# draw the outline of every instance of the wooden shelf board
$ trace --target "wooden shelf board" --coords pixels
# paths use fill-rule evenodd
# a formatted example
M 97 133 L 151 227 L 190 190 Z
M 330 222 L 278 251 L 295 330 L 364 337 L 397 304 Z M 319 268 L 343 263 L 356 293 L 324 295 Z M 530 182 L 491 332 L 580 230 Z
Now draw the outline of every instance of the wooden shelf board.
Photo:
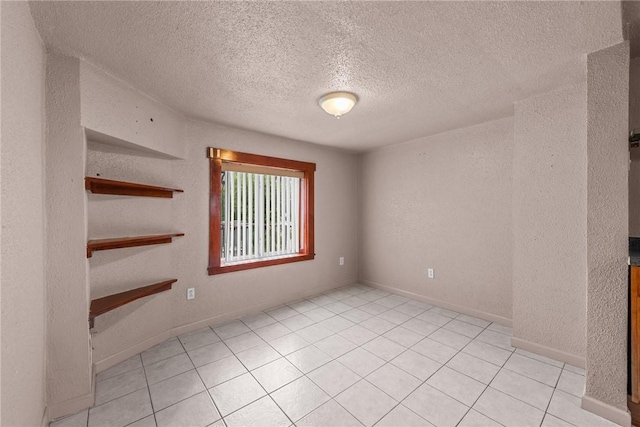
M 105 239 L 91 240 L 87 241 L 87 259 L 92 256 L 93 251 L 106 250 L 159 244 L 171 243 L 173 237 L 184 236 L 184 233 L 173 233 L 169 234 L 149 235 L 143 236 L 125 237 Z
M 172 198 L 174 192 L 184 192 L 180 189 L 155 186 L 144 184 L 130 182 L 111 180 L 94 177 L 85 177 L 85 188 L 93 193 L 98 194 L 125 195 L 147 197 L 151 197 Z
M 172 288 L 172 284 L 176 282 L 177 278 L 164 281 L 131 290 L 93 300 L 91 302 L 89 318 L 90 328 L 93 328 L 95 317 L 113 310 L 141 298 L 169 290 Z

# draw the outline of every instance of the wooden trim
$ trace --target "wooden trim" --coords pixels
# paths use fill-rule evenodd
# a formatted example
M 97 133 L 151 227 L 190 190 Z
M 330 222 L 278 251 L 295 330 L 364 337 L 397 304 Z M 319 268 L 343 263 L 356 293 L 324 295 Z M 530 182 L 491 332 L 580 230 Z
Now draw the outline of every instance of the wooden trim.
M 242 163 L 228 162 L 222 161 L 222 172 L 227 172 L 225 171 L 267 175 L 271 175 L 285 177 L 291 177 L 300 179 L 304 179 L 304 172 L 295 170 L 284 169 L 250 164 Z
M 632 392 L 631 396 L 632 402 L 636 403 L 640 402 L 640 326 L 640 300 L 640 267 L 636 266 L 631 266 L 631 289 L 630 294 L 631 316 L 631 384 Z
M 208 274 L 212 275 L 277 265 L 314 259 L 314 173 L 316 169 L 315 163 L 304 162 L 245 153 L 209 147 L 206 152 L 210 160 L 210 198 L 209 245 L 209 257 Z M 302 226 L 300 232 L 302 249 L 298 255 L 289 257 L 263 260 L 229 265 L 221 265 L 221 212 L 222 204 L 221 200 L 222 188 L 221 178 L 223 161 L 233 162 L 277 168 L 303 172 L 303 176 L 300 190 L 301 194 L 300 198 Z
M 305 217 L 303 233 L 300 234 L 305 237 L 304 238 L 303 246 L 305 254 L 313 256 L 315 255 L 314 248 L 315 247 L 314 234 L 315 225 L 314 222 L 314 213 L 315 207 L 314 190 L 315 186 L 314 177 L 315 166 L 314 169 L 305 171 L 304 184 L 304 192 L 305 190 L 304 199 L 304 217 Z M 301 202 L 301 208 L 303 205 Z
M 127 195 L 132 196 L 153 197 L 172 198 L 174 192 L 184 192 L 180 189 L 155 186 L 130 182 L 111 180 L 93 177 L 85 177 L 85 189 L 95 194 Z
M 90 329 L 94 327 L 94 319 L 98 316 L 118 308 L 124 305 L 132 302 L 138 299 L 165 291 L 170 290 L 177 279 L 172 279 L 145 286 L 93 300 L 91 302 L 89 316 Z
M 218 158 L 210 158 L 210 199 L 209 256 L 209 275 L 216 274 L 211 271 L 221 266 L 221 259 L 220 259 L 222 239 L 221 232 L 221 210 L 222 204 L 221 200 L 222 188 L 221 176 L 222 170 L 222 160 Z
M 170 234 L 150 235 L 145 236 L 125 237 L 107 239 L 89 240 L 87 244 L 87 258 L 91 257 L 94 251 L 133 247 L 169 243 L 171 243 L 173 237 L 184 236 L 184 233 L 174 233 Z
M 215 159 L 219 159 L 223 161 L 248 164 L 298 171 L 315 171 L 316 167 L 315 163 L 305 162 L 259 155 L 239 152 L 224 149 L 210 148 L 208 150 L 210 158 Z
M 282 258 L 261 260 L 243 263 L 220 266 L 210 266 L 208 269 L 209 275 L 219 274 L 240 271 L 251 269 L 284 264 L 315 259 L 313 254 L 310 255 L 303 254 Z
M 633 402 L 632 397 L 628 395 L 628 401 L 627 399 L 628 406 L 632 419 L 632 425 L 636 426 L 640 426 L 640 405 L 637 403 Z

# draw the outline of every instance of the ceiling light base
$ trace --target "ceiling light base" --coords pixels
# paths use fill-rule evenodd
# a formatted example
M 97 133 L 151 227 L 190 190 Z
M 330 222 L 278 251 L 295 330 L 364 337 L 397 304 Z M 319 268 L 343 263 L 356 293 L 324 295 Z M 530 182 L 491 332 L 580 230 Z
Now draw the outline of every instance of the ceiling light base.
M 354 93 L 348 92 L 332 92 L 324 95 L 319 98 L 318 103 L 323 110 L 329 114 L 335 116 L 338 120 L 343 115 L 349 112 L 355 105 L 358 101 L 358 97 Z

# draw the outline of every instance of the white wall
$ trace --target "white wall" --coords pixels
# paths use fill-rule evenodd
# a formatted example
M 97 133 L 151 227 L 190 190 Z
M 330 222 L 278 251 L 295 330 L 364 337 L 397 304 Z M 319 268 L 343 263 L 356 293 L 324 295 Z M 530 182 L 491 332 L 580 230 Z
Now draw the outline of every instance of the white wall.
M 46 257 L 48 301 L 48 394 L 55 417 L 85 404 L 91 395 L 91 363 L 87 325 L 88 300 L 166 276 L 179 278 L 172 291 L 136 302 L 97 319 L 94 360 L 101 370 L 169 336 L 355 281 L 359 277 L 365 281 L 509 325 L 513 315 L 516 335 L 579 356 L 581 322 L 560 328 L 547 338 L 533 327 L 539 314 L 524 307 L 527 298 L 539 298 L 546 310 L 557 310 L 540 289 L 530 293 L 520 281 L 512 293 L 512 281 L 527 272 L 526 257 L 532 255 L 550 263 L 571 282 L 564 290 L 550 286 L 546 290 L 567 301 L 568 312 L 579 318 L 585 295 L 579 296 L 580 260 L 564 272 L 556 259 L 549 260 L 538 242 L 535 250 L 526 247 L 530 225 L 543 225 L 556 218 L 543 209 L 531 219 L 514 204 L 549 203 L 560 210 L 562 223 L 573 231 L 574 244 L 584 243 L 584 210 L 579 200 L 585 164 L 569 155 L 572 145 L 557 147 L 550 143 L 580 127 L 583 86 L 568 87 L 517 105 L 516 116 L 417 140 L 358 156 L 301 142 L 200 122 L 189 122 L 113 78 L 102 74 L 74 59 L 52 53 L 47 68 L 47 108 L 46 203 L 49 210 Z M 204 149 L 209 146 L 316 162 L 316 260 L 214 276 L 207 276 L 209 168 Z M 589 209 L 594 208 L 589 234 L 589 328 L 593 336 L 587 344 L 587 392 L 595 399 L 621 409 L 621 382 L 626 374 L 622 353 L 621 301 L 620 235 L 627 233 L 618 225 L 622 203 L 618 174 L 610 178 L 606 170 L 620 168 L 620 146 L 611 153 L 598 144 L 604 130 L 618 130 L 619 108 L 602 77 L 612 62 L 616 77 L 624 68 L 623 54 L 615 50 L 589 56 L 588 71 L 589 154 L 596 164 L 588 171 Z M 85 151 L 82 126 L 93 126 L 93 137 L 118 145 L 116 149 L 93 143 L 87 155 L 87 173 L 179 187 L 186 191 L 170 201 L 88 197 L 83 190 Z M 112 234 L 173 230 L 187 233 L 170 245 L 96 253 L 89 264 L 84 257 L 87 223 L 89 237 L 108 237 Z M 563 171 L 541 175 L 537 186 L 549 189 L 550 200 L 542 194 L 523 193 L 512 200 L 513 191 L 525 185 L 527 171 L 540 174 L 550 152 L 559 156 Z M 553 240 L 555 252 L 568 259 L 582 256 L 572 243 Z M 566 115 L 566 127 L 544 129 L 545 121 L 558 112 Z M 160 112 L 162 126 L 134 124 L 150 112 Z M 195 286 L 197 298 L 187 302 L 184 289 Z M 603 190 L 612 190 L 614 204 L 600 197 Z M 549 137 L 539 143 L 532 134 L 547 132 Z M 426 268 L 435 268 L 436 279 L 426 279 Z M 524 135 L 513 136 L 522 124 L 528 134 Z M 613 113 L 597 110 L 602 101 Z M 535 120 L 518 121 L 528 115 L 538 115 Z M 337 265 L 340 255 L 346 258 L 346 266 Z M 129 114 L 109 114 L 112 107 Z M 533 148 L 543 142 L 543 155 Z M 613 349 L 612 359 L 600 349 Z M 615 85 L 616 97 L 625 89 Z M 522 171 L 513 171 L 514 159 Z M 131 112 L 143 105 L 140 115 Z M 574 210 L 581 218 L 569 218 Z M 613 317 L 605 309 L 615 307 Z M 155 213 L 150 223 L 142 220 Z
M 90 239 L 165 233 L 179 231 L 173 223 L 173 210 L 181 207 L 182 194 L 176 193 L 173 199 L 88 194 L 88 233 Z M 172 290 L 142 299 L 96 318 L 93 339 L 93 360 L 98 363 L 117 353 L 132 348 L 148 340 L 164 340 L 172 327 Z M 178 277 L 173 264 L 172 245 L 157 245 L 95 252 L 89 260 L 91 299 L 97 298 Z M 100 176 L 105 178 L 175 187 L 171 161 L 163 158 L 150 157 L 144 152 L 88 141 L 86 176 Z
M 513 329 L 514 345 L 536 351 L 551 349 L 555 354 L 547 354 L 584 366 L 586 322 L 586 288 L 587 272 L 586 231 L 587 211 L 586 194 L 587 188 L 586 79 L 573 85 L 515 103 L 515 135 L 513 169 Z M 558 352 L 566 353 L 563 358 Z
M 43 170 L 44 131 L 44 76 L 45 68 L 44 47 L 36 30 L 26 2 L 1 2 L 1 105 L 1 213 L 2 235 L 0 248 L 1 268 L 1 331 L 2 339 L 0 424 L 7 426 L 36 426 L 42 424 L 45 406 L 45 317 Z
M 636 57 L 630 61 L 629 82 L 629 125 L 630 129 L 640 129 L 640 57 Z
M 512 255 L 511 184 L 513 145 L 513 118 L 506 118 L 377 150 L 363 155 L 361 179 L 360 278 L 362 282 L 380 285 L 427 299 L 438 304 L 508 324 L 512 314 Z M 427 268 L 435 268 L 435 279 L 427 279 Z
M 90 130 L 89 135 L 94 139 L 126 147 L 132 147 L 145 152 L 150 155 L 158 154 L 171 158 L 183 158 L 186 148 L 183 137 L 184 133 L 184 119 L 178 114 L 118 79 L 109 75 L 84 61 L 80 61 L 81 121 L 82 126 Z
M 88 324 L 89 293 L 87 276 L 85 206 L 86 200 L 84 188 L 85 149 L 84 134 L 80 124 L 80 82 L 79 60 L 56 53 L 50 53 L 47 58 L 46 77 L 46 105 L 47 127 L 45 151 L 46 176 L 46 235 L 47 243 L 45 252 L 47 287 L 47 396 L 49 415 L 53 418 L 74 412 L 92 404 L 92 372 Z
M 88 324 L 88 312 L 91 299 L 146 284 L 162 275 L 171 263 L 171 256 L 154 257 L 156 264 L 146 263 L 148 269 L 137 272 L 135 268 L 95 268 L 123 257 L 120 251 L 96 254 L 90 265 L 85 257 L 87 238 L 114 237 L 129 234 L 150 233 L 159 212 L 143 204 L 142 214 L 134 209 L 130 215 L 126 215 L 126 206 L 116 203 L 106 203 L 104 198 L 89 197 L 84 189 L 84 177 L 89 172 L 94 175 L 100 172 L 101 161 L 92 161 L 97 155 L 89 156 L 90 162 L 85 166 L 86 148 L 85 135 L 114 145 L 114 150 L 128 152 L 134 147 L 138 152 L 131 158 L 117 156 L 108 171 L 112 178 L 137 178 L 144 181 L 153 164 L 131 161 L 140 155 L 157 161 L 184 156 L 184 122 L 183 118 L 118 80 L 77 59 L 53 52 L 49 55 L 47 65 L 47 116 L 48 126 L 46 156 L 47 250 L 46 254 L 48 333 L 47 341 L 48 363 L 47 389 L 50 418 L 54 418 L 74 412 L 93 403 L 92 356 L 101 358 L 104 353 L 101 344 L 104 340 L 118 343 L 106 350 L 109 355 L 136 343 L 143 350 L 160 339 L 153 334 L 160 330 L 168 337 L 171 324 L 167 306 L 152 306 L 152 312 L 135 309 L 145 307 L 144 302 L 136 303 L 120 311 L 120 316 L 142 319 L 139 326 L 136 321 L 121 328 L 113 328 L 94 337 L 95 355 L 91 352 Z M 154 168 L 161 181 L 171 177 L 160 168 Z M 100 222 L 100 218 L 116 218 L 116 223 Z M 101 317 L 96 324 L 112 317 L 113 313 Z M 88 210 L 100 212 L 102 216 L 88 215 Z M 128 228 L 117 221 L 130 219 Z M 129 267 L 140 258 L 127 259 Z M 170 184 L 166 182 L 150 180 L 157 184 Z M 121 169 L 126 158 L 126 168 Z M 171 218 L 170 211 L 164 218 Z
M 628 169 L 629 151 L 628 147 L 629 81 L 629 43 L 625 42 L 588 55 L 587 62 L 587 102 L 588 114 L 587 137 L 588 180 L 587 195 L 587 253 L 588 259 L 586 378 L 586 390 L 582 406 L 628 425 L 630 420 L 626 410 L 627 361 L 628 231 Z
M 174 299 L 174 323 L 176 327 L 202 321 L 216 322 L 336 287 L 353 283 L 357 280 L 357 197 L 358 191 L 357 156 L 348 153 L 311 144 L 200 122 L 190 122 L 187 127 L 187 143 L 188 151 L 186 160 L 174 162 L 175 185 L 185 189 L 179 211 L 175 211 L 175 227 L 187 234 L 174 244 L 175 267 L 180 281 Z M 209 161 L 206 157 L 207 146 L 316 163 L 315 182 L 315 248 L 316 256 L 314 260 L 212 276 L 208 276 Z M 185 288 L 195 286 L 197 298 L 188 302 L 185 297 Z M 345 256 L 345 266 L 339 266 L 338 259 Z
M 93 360 L 99 371 L 174 334 L 213 323 L 220 323 L 238 316 L 357 281 L 357 231 L 358 161 L 356 155 L 311 144 L 205 123 L 187 121 L 117 80 L 80 61 L 82 125 L 87 127 L 88 143 L 86 175 L 182 188 L 186 192 L 175 194 L 174 199 L 135 198 L 122 196 L 88 195 L 88 239 L 175 231 L 187 234 L 166 245 L 96 252 L 89 261 L 90 291 L 92 299 L 170 278 L 178 278 L 171 291 L 140 300 L 97 318 L 93 338 Z M 210 146 L 317 163 L 315 179 L 315 260 L 215 276 L 207 276 L 208 254 L 209 165 L 205 150 Z M 186 301 L 186 287 L 196 287 L 196 300 Z M 136 119 L 149 115 L 157 119 L 142 125 Z M 129 115 L 111 112 L 112 108 L 133 112 Z M 337 265 L 340 256 L 345 257 L 346 266 Z
M 101 237 L 123 233 L 170 231 L 184 232 L 186 236 L 178 238 L 170 245 L 96 253 L 90 261 L 92 298 L 123 290 L 134 283 L 143 284 L 148 279 L 178 278 L 171 291 L 144 299 L 96 319 L 97 333 L 94 337 L 94 357 L 99 371 L 139 350 L 137 344 L 146 341 L 146 347 L 169 336 L 210 324 L 214 324 L 342 285 L 353 283 L 357 280 L 357 157 L 351 154 L 314 145 L 201 122 L 187 122 L 186 160 L 168 160 L 146 157 L 133 151 L 111 148 L 98 144 L 90 144 L 87 173 L 92 176 L 99 172 L 103 177 L 147 182 L 181 188 L 185 192 L 177 194 L 170 200 L 93 196 L 89 197 L 89 233 Z M 316 162 L 317 168 L 315 179 L 315 260 L 213 276 L 208 276 L 209 166 L 205 148 L 209 146 L 304 161 Z M 186 301 L 186 287 L 196 287 L 196 300 Z M 345 256 L 346 266 L 338 266 L 339 256 Z M 128 214 L 114 217 L 115 212 Z

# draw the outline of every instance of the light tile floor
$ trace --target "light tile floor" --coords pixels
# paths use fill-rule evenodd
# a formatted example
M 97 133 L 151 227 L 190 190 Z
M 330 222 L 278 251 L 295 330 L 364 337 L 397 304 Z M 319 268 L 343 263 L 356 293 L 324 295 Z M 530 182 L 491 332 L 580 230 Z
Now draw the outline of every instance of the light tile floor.
M 259 314 L 170 339 L 97 375 L 95 407 L 53 423 L 50 427 L 95 426 L 352 426 L 606 426 L 615 424 L 579 408 L 585 381 L 584 370 L 510 346 L 510 328 L 365 286 L 354 285 L 271 309 Z

